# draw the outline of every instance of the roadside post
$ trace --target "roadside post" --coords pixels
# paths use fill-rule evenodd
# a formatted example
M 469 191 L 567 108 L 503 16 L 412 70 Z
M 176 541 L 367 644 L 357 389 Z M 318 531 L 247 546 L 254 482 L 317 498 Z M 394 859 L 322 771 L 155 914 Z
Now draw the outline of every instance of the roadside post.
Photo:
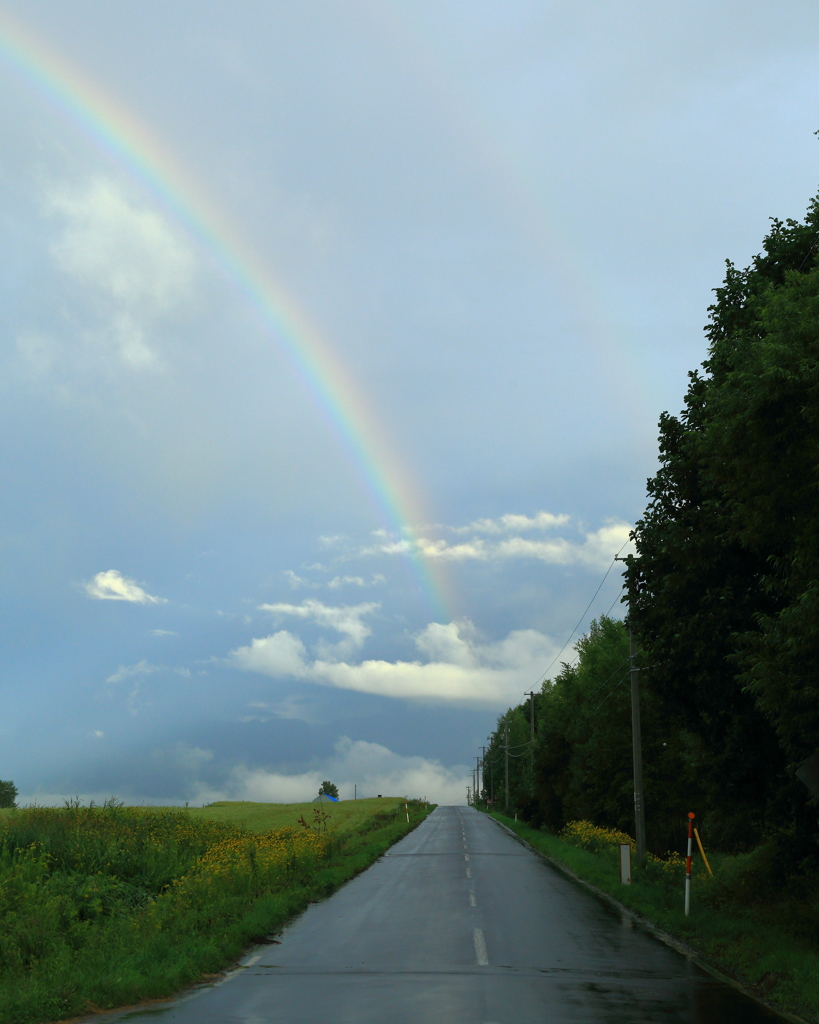
M 686 869 L 685 894 L 685 915 L 689 917 L 690 903 L 691 870 L 692 860 L 693 824 L 695 816 L 694 812 L 688 812 L 688 833 L 687 846 Z
M 631 847 L 630 843 L 620 843 L 619 848 L 620 878 L 620 883 L 630 885 L 632 881 L 631 860 Z
M 504 741 L 505 770 L 504 773 L 504 793 L 505 797 L 504 810 L 508 815 L 509 805 L 509 747 L 508 724 L 505 726 Z
M 713 873 L 704 850 L 697 828 L 695 827 L 693 830 L 700 852 L 707 870 L 713 878 Z

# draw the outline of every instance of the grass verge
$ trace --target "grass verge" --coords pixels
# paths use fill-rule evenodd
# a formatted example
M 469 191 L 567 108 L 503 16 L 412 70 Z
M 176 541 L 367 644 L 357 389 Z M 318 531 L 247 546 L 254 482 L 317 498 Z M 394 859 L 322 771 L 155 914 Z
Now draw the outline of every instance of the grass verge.
M 169 996 L 226 968 L 250 945 L 275 932 L 314 901 L 325 897 L 366 868 L 421 821 L 434 808 L 410 800 L 408 823 L 403 802 L 383 800 L 342 829 L 319 832 L 292 824 L 297 816 L 287 807 L 290 825 L 262 832 L 264 811 L 254 804 L 257 830 L 176 809 L 82 808 L 24 810 L 3 818 L 0 839 L 0 1024 L 38 1024 Z
M 684 873 L 657 861 L 634 873 L 633 885 L 620 884 L 616 847 L 586 850 L 546 831 L 528 826 L 497 812 L 489 812 L 496 819 L 538 850 L 684 944 L 705 962 L 735 980 L 776 1009 L 783 1010 L 813 1022 L 819 1021 L 819 943 L 794 925 L 794 919 L 774 902 L 744 906 L 733 903 L 727 906 L 721 898 L 725 878 L 736 872 L 736 858 L 708 854 L 715 877 L 711 879 L 700 864 L 694 866 L 690 917 L 684 916 Z

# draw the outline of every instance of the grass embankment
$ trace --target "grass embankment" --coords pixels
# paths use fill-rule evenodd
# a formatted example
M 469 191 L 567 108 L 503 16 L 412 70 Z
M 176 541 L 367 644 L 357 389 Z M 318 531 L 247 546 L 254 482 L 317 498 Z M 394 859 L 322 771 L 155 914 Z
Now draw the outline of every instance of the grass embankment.
M 734 857 L 706 851 L 714 876 L 709 876 L 697 852 L 692 872 L 691 914 L 684 916 L 685 860 L 678 854 L 665 859 L 650 858 L 643 869 L 633 871 L 633 884 L 620 883 L 617 844 L 630 838 L 583 823 L 573 823 L 559 836 L 519 823 L 497 811 L 491 814 L 536 849 L 568 867 L 573 873 L 597 887 L 692 949 L 702 960 L 737 980 L 772 1005 L 814 1021 L 819 1018 L 819 906 L 803 892 L 773 893 L 758 882 L 766 876 L 765 849 Z
M 327 895 L 365 868 L 424 818 L 432 808 L 410 800 L 408 824 L 402 799 L 357 802 L 369 806 L 224 804 L 195 810 L 111 807 L 20 810 L 0 817 L 0 1023 L 32 1024 L 167 996 L 226 967 L 248 946 L 275 932 L 310 903 Z M 314 820 L 314 810 L 331 815 L 326 821 Z M 309 827 L 296 824 L 302 814 Z

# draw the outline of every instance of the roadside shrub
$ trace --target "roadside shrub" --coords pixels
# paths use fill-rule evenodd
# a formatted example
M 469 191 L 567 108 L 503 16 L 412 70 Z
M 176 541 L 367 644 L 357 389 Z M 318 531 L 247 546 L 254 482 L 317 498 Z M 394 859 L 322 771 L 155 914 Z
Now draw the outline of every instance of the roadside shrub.
M 24 971 L 47 961 L 52 967 L 125 922 L 142 934 L 181 927 L 204 931 L 217 919 L 231 919 L 258 895 L 309 877 L 331 846 L 331 832 L 321 835 L 292 826 L 256 835 L 236 826 L 190 817 L 185 811 L 110 807 L 35 808 L 17 811 L 0 822 L 0 965 L 3 973 Z

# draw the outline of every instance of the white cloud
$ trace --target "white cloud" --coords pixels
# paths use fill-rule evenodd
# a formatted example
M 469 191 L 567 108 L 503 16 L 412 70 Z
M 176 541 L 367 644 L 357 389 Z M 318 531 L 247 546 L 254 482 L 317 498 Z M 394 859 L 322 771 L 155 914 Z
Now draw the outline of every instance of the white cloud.
M 301 577 L 291 570 L 284 570 L 282 574 L 288 582 L 292 589 L 298 589 L 302 587 L 314 588 L 318 586 L 318 584 L 312 582 L 305 578 Z
M 176 303 L 181 292 L 189 286 L 193 268 L 193 256 L 163 217 L 153 210 L 136 206 L 113 181 L 97 176 L 83 190 L 55 189 L 46 199 L 47 208 L 63 217 L 66 224 L 61 239 L 52 246 L 53 254 L 63 270 L 82 284 L 96 287 L 128 308 L 162 310 Z
M 367 637 L 371 635 L 371 629 L 361 620 L 364 616 L 372 613 L 380 608 L 380 603 L 364 603 L 354 606 L 328 606 L 315 599 L 307 599 L 299 605 L 284 603 L 262 604 L 258 609 L 282 616 L 292 616 L 312 621 L 319 625 L 328 627 L 346 636 L 355 647 L 359 647 Z
M 301 640 L 287 631 L 283 630 L 263 638 L 254 638 L 249 646 L 241 647 L 230 653 L 230 659 L 240 668 L 275 677 L 286 676 L 304 676 L 306 667 L 306 650 Z
M 84 584 L 86 593 L 89 597 L 100 600 L 118 600 L 146 604 L 166 603 L 166 599 L 150 595 L 132 579 L 125 577 L 119 572 L 115 570 L 107 570 L 96 574 L 93 579 Z
M 474 533 L 497 534 L 509 532 L 518 532 L 534 530 L 548 530 L 569 523 L 571 517 L 567 514 L 561 514 L 555 515 L 545 511 L 540 511 L 531 517 L 515 513 L 506 514 L 497 519 L 490 519 L 484 518 L 476 520 L 465 526 L 448 528 L 453 532 L 458 533 Z
M 534 630 L 516 630 L 498 642 L 481 642 L 472 623 L 462 622 L 445 624 L 431 623 L 415 638 L 416 647 L 427 660 L 405 661 L 366 660 L 358 663 L 320 658 L 309 660 L 301 639 L 286 631 L 280 631 L 232 651 L 228 659 L 239 668 L 274 677 L 290 676 L 325 685 L 391 697 L 490 705 L 502 707 L 519 699 L 521 693 L 535 682 L 557 651 L 557 645 L 549 638 Z
M 63 219 L 64 229 L 51 251 L 60 269 L 80 287 L 106 323 L 105 337 L 97 340 L 112 346 L 123 364 L 135 370 L 156 369 L 162 362 L 149 337 L 155 320 L 187 298 L 194 269 L 194 256 L 164 218 L 154 210 L 136 205 L 114 181 L 98 176 L 82 189 L 56 187 L 46 198 L 45 209 Z M 42 353 L 33 353 L 42 361 Z
M 381 795 L 399 797 L 404 796 L 426 798 L 435 803 L 463 804 L 471 770 L 465 766 L 445 767 L 436 761 L 417 756 L 400 755 L 379 744 L 341 737 L 335 745 L 335 752 L 318 768 L 295 774 L 287 774 L 240 766 L 234 768 L 224 786 L 218 789 L 200 786 L 194 801 L 201 802 L 226 799 L 281 803 L 309 801 L 314 798 L 322 781 L 328 778 L 338 785 L 341 799 L 353 799 L 354 785 L 360 798 Z
M 178 636 L 179 634 L 174 631 L 159 629 L 154 629 L 149 631 L 150 635 L 157 636 Z
M 611 521 L 596 531 L 581 533 L 581 539 L 558 537 L 542 540 L 510 535 L 500 540 L 489 540 L 481 536 L 473 536 L 466 540 L 453 544 L 444 539 L 419 536 L 395 540 L 387 538 L 361 549 L 359 555 L 396 555 L 416 552 L 427 559 L 449 562 L 479 561 L 484 562 L 496 562 L 514 559 L 531 559 L 554 565 L 582 565 L 594 569 L 608 568 L 614 555 L 627 541 L 632 527 L 625 522 Z M 474 532 L 497 533 L 551 528 L 568 523 L 568 517 L 539 513 L 534 517 L 507 515 L 498 520 L 479 520 L 467 527 L 447 528 L 457 533 Z
M 154 665 L 143 659 L 138 663 L 128 666 L 120 665 L 116 671 L 106 679 L 106 683 L 116 684 L 133 677 L 152 674 L 162 670 L 164 666 Z
M 141 693 L 141 677 L 154 674 L 164 670 L 164 666 L 151 664 L 144 659 L 134 665 L 126 666 L 120 665 L 116 671 L 106 679 L 106 683 L 115 685 L 130 680 L 136 680 L 125 699 L 125 703 L 129 713 L 134 716 L 138 713 L 137 706 Z
M 345 575 L 343 576 L 337 576 L 330 580 L 327 585 L 329 589 L 337 589 L 345 585 L 351 585 L 363 587 L 368 585 L 362 576 L 355 576 Z
M 628 542 L 632 527 L 628 524 L 620 522 L 610 522 L 596 531 L 586 533 L 582 542 L 578 543 L 561 538 L 547 541 L 535 541 L 523 538 L 509 538 L 499 543 L 497 553 L 500 558 L 513 558 L 518 557 L 533 558 L 552 564 L 566 565 L 571 564 L 584 564 L 592 568 L 608 568 L 615 554 Z

